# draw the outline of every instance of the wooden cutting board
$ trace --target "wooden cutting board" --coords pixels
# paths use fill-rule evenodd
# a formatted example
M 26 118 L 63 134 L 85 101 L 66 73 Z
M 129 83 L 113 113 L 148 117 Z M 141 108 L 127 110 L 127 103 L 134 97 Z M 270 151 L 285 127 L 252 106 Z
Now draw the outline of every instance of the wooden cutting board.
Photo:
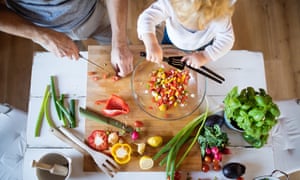
M 102 78 L 103 74 L 108 73 L 100 69 L 89 63 L 88 68 L 88 72 L 96 71 L 97 75 L 87 75 L 87 93 L 86 108 L 91 110 L 100 112 L 103 107 L 102 105 L 96 105 L 94 101 L 108 99 L 113 93 L 124 99 L 129 106 L 130 110 L 129 114 L 116 116 L 114 118 L 127 124 L 133 126 L 134 121 L 139 120 L 144 122 L 145 127 L 141 137 L 135 142 L 132 142 L 131 138 L 126 139 L 127 142 L 132 144 L 133 149 L 135 149 L 134 143 L 141 142 L 146 142 L 147 137 L 158 135 L 163 137 L 165 143 L 190 121 L 200 114 L 200 110 L 198 110 L 194 113 L 186 118 L 174 121 L 165 121 L 156 119 L 150 116 L 141 110 L 135 102 L 132 95 L 130 83 L 131 75 L 116 81 L 111 78 L 115 74 L 110 63 L 110 46 L 89 46 L 88 51 L 88 58 L 92 61 L 104 67 L 108 71 L 112 73 L 106 78 Z M 189 155 L 181 165 L 180 170 L 193 171 L 197 171 L 201 170 L 201 155 L 199 146 L 197 142 Z M 101 129 L 104 130 L 116 130 L 111 126 L 105 125 L 85 118 L 85 138 L 87 138 L 93 130 Z M 121 171 L 142 171 L 139 167 L 139 159 L 141 156 L 136 153 L 132 153 L 132 160 L 127 164 L 121 166 Z M 93 161 L 88 155 L 84 159 L 84 171 L 96 171 L 97 167 Z M 144 45 L 130 46 L 134 56 L 134 64 L 142 58 L 139 56 L 139 52 L 144 50 Z M 152 148 L 147 145 L 145 155 L 152 156 L 160 149 L 158 148 Z M 148 171 L 164 171 L 165 167 L 161 167 L 158 165 L 159 161 L 157 161 L 154 168 Z M 97 76 L 98 80 L 93 79 Z M 184 147 L 181 151 L 185 151 Z

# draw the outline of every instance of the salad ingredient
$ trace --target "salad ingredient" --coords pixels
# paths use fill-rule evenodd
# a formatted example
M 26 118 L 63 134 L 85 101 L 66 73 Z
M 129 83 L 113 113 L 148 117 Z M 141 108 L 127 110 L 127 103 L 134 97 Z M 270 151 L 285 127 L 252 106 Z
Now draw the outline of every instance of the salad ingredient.
M 184 104 L 186 100 L 188 97 L 188 93 L 186 89 L 186 87 L 190 78 L 189 72 L 183 70 L 183 71 L 176 69 L 165 70 L 164 68 L 159 68 L 159 69 L 152 72 L 151 75 L 150 79 L 148 83 L 148 87 L 153 97 L 153 102 L 155 102 L 159 108 L 160 111 L 166 111 L 170 108 L 178 105 L 179 104 Z
M 151 169 L 154 165 L 154 162 L 152 158 L 148 156 L 142 156 L 139 161 L 139 165 L 142 170 L 147 170 Z
M 204 160 L 205 163 L 211 163 L 212 161 L 212 160 L 211 156 L 207 155 L 205 155 Z
M 117 132 L 111 132 L 110 134 L 109 132 L 108 138 L 108 142 L 111 144 L 116 144 L 119 140 L 119 134 L 118 136 Z
M 143 155 L 145 151 L 146 147 L 146 144 L 144 143 L 138 143 L 136 144 L 137 146 L 137 152 L 141 155 Z
M 43 119 L 45 113 L 45 109 L 46 97 L 49 91 L 50 87 L 48 84 L 45 89 L 43 101 L 42 99 L 42 102 L 38 116 L 35 127 L 35 137 L 39 137 L 40 136 L 40 132 Z
M 55 80 L 55 76 L 50 76 L 50 84 L 52 97 L 55 107 L 56 110 L 59 118 L 61 121 L 61 111 L 59 107 L 56 102 L 57 100 L 56 91 Z
M 110 125 L 125 131 L 129 133 L 130 133 L 134 132 L 134 128 L 119 121 L 115 119 L 108 117 L 104 116 L 101 114 L 85 109 L 84 109 L 80 107 L 79 110 L 80 114 L 84 116 L 85 117 L 98 122 Z
M 115 161 L 120 164 L 124 164 L 128 163 L 131 159 L 131 155 L 132 149 L 130 145 L 125 143 L 124 144 L 118 143 L 116 143 L 116 144 L 112 146 L 111 151 L 111 153 Z
M 94 103 L 99 104 L 103 104 L 101 103 L 105 102 L 105 106 L 102 110 L 101 112 L 106 116 L 112 117 L 115 116 L 123 114 L 125 114 L 129 113 L 129 107 L 127 103 L 120 97 L 114 94 L 112 94 L 110 98 L 107 100 L 98 100 Z
M 56 103 L 58 106 L 62 114 L 66 117 L 69 122 L 71 128 L 75 128 L 76 126 L 76 122 L 74 118 L 64 105 L 59 101 L 56 101 Z
M 210 169 L 209 165 L 205 163 L 203 163 L 202 166 L 201 170 L 204 172 L 208 172 Z
M 205 126 L 203 131 L 198 138 L 198 142 L 200 145 L 201 153 L 202 157 L 205 157 L 207 151 L 209 151 L 214 155 L 223 150 L 228 144 L 228 137 L 226 133 L 222 132 L 220 126 L 216 124 L 213 127 Z M 215 155 L 218 156 L 220 155 Z
M 216 114 L 212 115 L 208 116 L 208 117 L 205 123 L 205 126 L 209 126 L 212 127 L 216 124 L 217 124 L 221 127 L 223 125 L 224 121 L 224 117 L 223 117 L 219 115 Z
M 157 147 L 161 146 L 163 142 L 163 138 L 160 136 L 151 136 L 153 137 L 149 137 L 147 140 L 147 143 L 152 147 Z
M 94 149 L 100 151 L 107 150 L 109 146 L 108 143 L 108 137 L 105 131 L 101 130 L 95 130 L 89 135 L 88 139 L 88 143 L 89 145 L 90 146 Z
M 226 117 L 231 123 L 236 122 L 237 126 L 244 130 L 244 133 L 262 142 L 257 144 L 251 144 L 257 148 L 262 147 L 267 141 L 269 134 L 269 132 L 272 128 L 277 122 L 277 118 L 280 116 L 280 111 L 277 105 L 273 101 L 271 96 L 267 94 L 264 89 L 255 90 L 253 87 L 249 87 L 242 89 L 240 93 L 236 85 L 226 96 L 224 100 L 224 110 Z
M 133 140 L 137 140 L 139 137 L 139 133 L 137 131 L 133 131 L 131 134 L 131 139 Z
M 50 114 L 49 106 L 49 102 L 50 94 L 51 94 L 49 90 L 45 98 L 45 100 L 44 108 L 45 116 L 49 126 L 52 128 L 56 127 L 55 126 L 52 119 L 51 118 L 49 112 Z
M 234 162 L 230 163 L 229 163 L 225 165 L 224 166 L 222 170 L 223 173 L 225 177 L 234 179 L 238 178 L 244 174 L 246 170 L 246 167 L 242 164 Z
M 166 144 L 153 156 L 153 159 L 156 160 L 164 154 L 167 155 L 160 161 L 159 165 L 161 165 L 161 166 L 166 164 L 166 168 L 167 178 L 174 180 L 174 174 L 176 170 L 181 164 L 185 158 L 191 150 L 197 140 L 201 130 L 203 127 L 208 114 L 208 104 L 206 99 L 206 111 L 191 121 L 186 125 Z M 188 147 L 184 148 L 184 152 L 183 155 L 178 155 L 179 151 L 183 149 L 183 145 L 187 144 L 188 143 L 189 143 Z M 196 134 L 192 133 L 196 131 Z M 179 157 L 179 159 L 175 158 Z
M 138 128 L 145 126 L 143 125 L 145 124 L 141 121 L 136 120 L 134 123 L 134 126 Z

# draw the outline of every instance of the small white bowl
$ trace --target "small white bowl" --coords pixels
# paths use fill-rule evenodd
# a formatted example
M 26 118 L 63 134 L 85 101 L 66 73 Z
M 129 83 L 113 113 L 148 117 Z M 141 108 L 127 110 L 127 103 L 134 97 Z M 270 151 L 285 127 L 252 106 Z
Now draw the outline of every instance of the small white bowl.
M 53 153 L 48 153 L 42 156 L 38 162 L 50 164 L 57 164 L 62 165 L 67 167 L 69 171 L 68 172 L 67 176 L 61 176 L 53 174 L 52 175 L 49 171 L 43 170 L 36 168 L 36 174 L 39 180 L 66 180 L 70 177 L 71 173 L 72 166 L 71 165 L 72 159 L 63 154 L 58 152 L 51 152 Z

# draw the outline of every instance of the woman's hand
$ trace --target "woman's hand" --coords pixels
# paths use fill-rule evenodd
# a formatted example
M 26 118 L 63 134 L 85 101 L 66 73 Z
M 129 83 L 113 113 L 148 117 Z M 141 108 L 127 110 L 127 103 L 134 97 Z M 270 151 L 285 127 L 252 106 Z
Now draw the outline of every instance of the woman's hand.
M 210 59 L 205 55 L 204 51 L 196 51 L 198 52 L 194 52 L 190 54 L 186 54 L 182 59 L 182 61 L 185 61 L 187 65 L 190 65 L 191 67 L 198 68 L 204 65 L 210 61 Z

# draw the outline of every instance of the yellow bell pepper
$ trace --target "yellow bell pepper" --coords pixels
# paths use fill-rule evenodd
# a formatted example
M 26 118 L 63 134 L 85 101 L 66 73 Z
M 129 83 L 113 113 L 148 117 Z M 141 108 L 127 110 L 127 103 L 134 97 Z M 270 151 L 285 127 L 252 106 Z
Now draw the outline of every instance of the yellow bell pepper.
M 125 143 L 124 144 L 118 143 L 117 143 L 113 145 L 111 149 L 111 153 L 115 161 L 119 164 L 124 164 L 128 163 L 131 159 L 131 155 L 132 149 L 130 145 Z

